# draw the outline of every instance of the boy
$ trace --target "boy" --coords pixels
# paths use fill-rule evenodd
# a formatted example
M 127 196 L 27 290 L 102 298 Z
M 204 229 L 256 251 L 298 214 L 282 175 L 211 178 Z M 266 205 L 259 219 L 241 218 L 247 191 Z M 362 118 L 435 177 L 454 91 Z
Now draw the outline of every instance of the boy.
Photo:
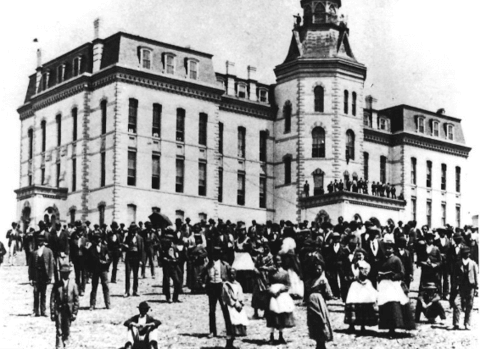
M 148 345 L 148 349 L 158 349 L 158 333 L 157 328 L 161 325 L 160 321 L 148 315 L 150 308 L 147 302 L 144 301 L 139 304 L 139 315 L 135 315 L 123 324 L 128 328 L 127 341 L 125 345 L 125 349 L 132 349 L 142 342 L 146 343 Z
M 440 302 L 440 298 L 436 283 L 430 282 L 423 285 L 420 289 L 421 290 L 418 298 L 417 303 L 415 315 L 415 321 L 419 322 L 422 312 L 431 324 L 435 323 L 435 320 L 439 315 L 442 322 L 446 320 L 445 311 L 443 307 Z

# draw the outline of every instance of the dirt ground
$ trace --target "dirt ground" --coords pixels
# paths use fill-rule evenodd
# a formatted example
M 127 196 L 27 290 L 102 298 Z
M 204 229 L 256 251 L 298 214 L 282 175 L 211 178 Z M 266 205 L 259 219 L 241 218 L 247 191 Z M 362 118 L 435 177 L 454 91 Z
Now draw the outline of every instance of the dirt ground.
M 123 325 L 124 321 L 137 313 L 137 307 L 140 301 L 148 301 L 152 308 L 151 314 L 162 321 L 159 331 L 159 348 L 223 348 L 225 344 L 225 329 L 219 306 L 217 310 L 217 325 L 219 337 L 208 340 L 208 303 L 206 295 L 190 295 L 187 288 L 181 297 L 182 303 L 167 304 L 161 292 L 161 269 L 157 267 L 157 278 L 153 279 L 149 276 L 145 279 L 141 279 L 139 289 L 140 297 L 123 298 L 124 290 L 124 265 L 120 263 L 117 284 L 110 284 L 112 309 L 106 310 L 104 306 L 101 285 L 97 294 L 97 310 L 88 311 L 91 285 L 87 285 L 86 293 L 81 299 L 78 317 L 71 327 L 71 348 L 122 348 L 126 338 L 126 329 Z M 27 269 L 24 265 L 11 267 L 4 264 L 0 268 L 0 348 L 23 349 L 35 348 L 39 349 L 55 347 L 55 326 L 49 317 L 32 317 L 33 290 L 28 281 Z M 447 320 L 444 326 L 428 324 L 424 321 L 417 326 L 417 330 L 408 333 L 400 331 L 398 338 L 388 339 L 383 331 L 379 331 L 376 327 L 368 328 L 368 332 L 364 337 L 346 333 L 347 326 L 343 324 L 344 308 L 340 301 L 329 301 L 328 305 L 334 331 L 334 341 L 327 344 L 328 348 L 467 348 L 478 347 L 479 331 L 478 297 L 476 298 L 472 320 L 473 330 L 448 331 L 447 327 L 452 325 L 452 312 L 447 302 L 442 303 L 447 311 Z M 315 342 L 309 339 L 306 324 L 306 308 L 298 305 L 295 312 L 297 324 L 295 328 L 286 330 L 285 335 L 288 343 L 278 347 L 287 348 L 315 348 Z M 266 342 L 270 333 L 263 319 L 250 321 L 248 328 L 248 336 L 235 341 L 235 346 L 243 348 L 271 347 Z M 253 311 L 250 305 L 251 295 L 247 294 L 247 314 L 252 317 Z M 414 284 L 410 296 L 415 306 L 416 290 L 418 286 Z M 47 314 L 48 310 L 50 286 L 48 290 L 47 303 Z

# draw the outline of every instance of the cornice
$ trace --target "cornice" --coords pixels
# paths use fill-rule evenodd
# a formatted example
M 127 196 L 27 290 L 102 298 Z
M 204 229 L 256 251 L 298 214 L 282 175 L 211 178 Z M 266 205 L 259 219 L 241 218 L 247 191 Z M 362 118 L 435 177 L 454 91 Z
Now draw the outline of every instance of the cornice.
M 273 121 L 275 114 L 271 106 L 261 105 L 238 99 L 226 96 L 225 95 L 222 99 L 220 106 L 220 110 L 246 115 L 269 120 Z
M 62 200 L 66 200 L 68 195 L 68 188 L 58 188 L 42 186 L 34 185 L 30 186 L 21 188 L 13 191 L 17 194 L 17 201 L 26 199 L 40 195 L 46 198 L 57 199 Z

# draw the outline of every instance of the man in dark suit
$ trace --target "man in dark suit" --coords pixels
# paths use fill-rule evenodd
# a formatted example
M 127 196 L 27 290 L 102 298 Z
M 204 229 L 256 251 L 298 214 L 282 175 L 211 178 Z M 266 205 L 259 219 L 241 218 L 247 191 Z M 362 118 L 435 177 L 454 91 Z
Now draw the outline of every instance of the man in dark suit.
M 39 246 L 38 249 L 32 252 L 31 262 L 29 266 L 29 279 L 31 284 L 34 288 L 34 312 L 35 316 L 46 316 L 46 293 L 47 285 L 51 283 L 54 270 L 54 259 L 52 251 L 47 247 L 45 245 L 45 238 L 42 236 L 38 236 L 37 241 Z
M 128 236 L 125 239 L 123 246 L 126 253 L 125 260 L 125 297 L 130 297 L 130 274 L 133 273 L 133 296 L 139 296 L 137 292 L 138 290 L 138 274 L 140 266 L 144 264 L 146 259 L 145 252 L 144 241 L 138 233 L 138 226 L 133 222 L 129 228 Z
M 440 289 L 440 283 L 439 272 L 442 260 L 441 254 L 439 249 L 434 244 L 434 234 L 431 232 L 426 232 L 425 237 L 426 243 L 423 247 L 419 247 L 418 254 L 418 260 L 422 270 L 420 282 L 420 287 L 425 284 L 430 282 L 434 282 L 437 286 L 438 289 Z
M 183 273 L 181 267 L 181 256 L 175 243 L 174 245 L 175 235 L 169 228 L 162 237 L 162 249 L 161 253 L 163 272 L 163 292 L 168 303 L 172 303 L 170 291 L 170 278 L 173 282 L 174 291 L 173 296 L 173 302 L 180 303 L 179 295 L 182 291 Z
M 408 291 L 410 288 L 410 284 L 413 280 L 413 259 L 410 253 L 407 248 L 407 241 L 405 237 L 401 236 L 397 241 L 396 239 L 397 247 L 397 252 L 396 254 L 400 259 L 404 267 L 405 272 L 404 273 L 404 279 L 403 279 Z
M 377 280 L 378 272 L 380 267 L 386 259 L 385 248 L 383 243 L 380 239 L 380 231 L 375 225 L 368 227 L 368 241 L 363 245 L 367 253 L 367 262 L 371 265 L 371 270 L 368 277 L 375 289 L 377 285 Z
M 79 295 L 82 297 L 85 291 L 86 279 L 86 270 L 87 248 L 87 243 L 88 241 L 84 234 L 83 228 L 79 225 L 77 225 L 74 232 L 72 234 L 70 241 L 70 258 L 74 266 L 75 276 L 76 283 L 79 291 Z
M 210 331 L 209 338 L 215 337 L 217 336 L 216 321 L 216 305 L 218 301 L 219 303 L 225 319 L 227 314 L 228 310 L 221 298 L 223 283 L 228 280 L 230 265 L 220 259 L 222 254 L 221 248 L 217 247 L 214 247 L 213 252 L 212 259 L 202 273 L 202 279 L 205 279 L 206 288 L 206 292 L 208 296 L 209 304 L 209 325 Z
M 122 234 L 120 234 L 118 223 L 114 221 L 111 225 L 111 230 L 108 234 L 107 239 L 107 245 L 112 262 L 111 283 L 116 283 L 116 279 L 118 266 L 118 263 L 122 255 Z
M 102 243 L 102 236 L 100 233 L 96 233 L 93 237 L 93 244 L 89 250 L 89 257 L 91 265 L 92 275 L 92 288 L 90 296 L 90 310 L 95 309 L 96 303 L 96 297 L 99 280 L 101 282 L 106 309 L 110 309 L 110 299 L 108 281 L 108 270 L 111 263 L 108 249 L 106 245 Z
M 446 234 L 446 229 L 442 228 L 436 230 L 440 237 L 434 241 L 435 246 L 439 249 L 441 256 L 441 264 L 439 269 L 440 279 L 440 283 L 442 287 L 438 290 L 441 294 L 442 299 L 447 300 L 449 292 L 449 275 L 450 267 L 448 264 L 448 255 L 451 247 L 451 243 Z
M 453 330 L 459 330 L 460 309 L 463 309 L 465 313 L 464 325 L 466 330 L 470 330 L 470 317 L 473 306 L 475 291 L 478 290 L 478 266 L 474 261 L 470 259 L 470 249 L 464 246 L 461 250 L 461 256 L 462 258 L 460 262 L 456 263 L 455 268 L 454 279 L 452 279 L 452 285 L 451 304 L 453 308 Z
M 55 322 L 56 326 L 56 349 L 67 347 L 70 331 L 71 322 L 75 321 L 79 307 L 79 295 L 77 286 L 75 282 L 69 280 L 70 271 L 70 267 L 66 265 L 61 267 L 60 272 L 61 277 L 54 285 L 52 289 L 50 301 L 51 320 Z
M 151 275 L 154 280 L 155 278 L 155 260 L 156 250 L 159 244 L 159 240 L 154 229 L 153 228 L 151 222 L 147 221 L 145 224 L 145 230 L 143 231 L 142 238 L 144 239 L 146 258 L 146 263 L 142 267 L 142 278 L 146 278 L 146 267 L 147 261 L 150 265 Z
M 344 262 L 346 252 L 344 247 L 340 244 L 340 240 L 341 236 L 338 232 L 333 232 L 333 243 L 325 249 L 325 269 L 327 278 L 331 287 L 332 292 L 335 298 L 346 298 L 347 293 L 344 288 L 345 284 L 345 280 L 343 270 L 343 260 Z

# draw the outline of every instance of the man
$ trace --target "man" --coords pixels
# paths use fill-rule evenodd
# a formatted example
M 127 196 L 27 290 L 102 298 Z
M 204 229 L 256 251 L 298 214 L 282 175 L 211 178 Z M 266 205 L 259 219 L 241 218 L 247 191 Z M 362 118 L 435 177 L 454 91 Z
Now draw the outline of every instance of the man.
M 407 248 L 407 241 L 405 237 L 400 237 L 397 241 L 397 252 L 396 254 L 400 259 L 404 267 L 404 277 L 403 281 L 408 291 L 410 289 L 410 285 L 413 280 L 413 258 Z
M 441 256 L 441 264 L 439 268 L 439 279 L 441 286 L 439 289 L 440 295 L 443 300 L 447 300 L 449 292 L 449 274 L 450 268 L 448 259 L 448 255 L 451 247 L 451 242 L 446 236 L 447 231 L 443 228 L 438 228 L 437 232 L 439 236 L 435 241 L 435 246 L 439 249 Z
M 470 259 L 470 249 L 464 246 L 461 250 L 461 261 L 456 264 L 455 267 L 454 279 L 452 279 L 452 285 L 451 304 L 453 308 L 453 330 L 459 330 L 460 309 L 464 310 L 465 314 L 464 323 L 466 330 L 470 330 L 470 317 L 473 306 L 475 291 L 478 290 L 478 266 L 474 261 Z
M 390 198 L 391 191 L 391 187 L 390 183 L 387 183 L 385 187 L 386 195 L 387 198 Z
M 424 248 L 420 248 L 418 255 L 419 264 L 422 270 L 420 282 L 420 286 L 421 285 L 431 282 L 433 282 L 439 287 L 439 274 L 440 266 L 442 261 L 441 254 L 438 248 L 433 244 L 435 235 L 431 232 L 426 232 L 425 236 L 426 244 Z
M 0 240 L 0 267 L 3 262 L 4 258 L 4 256 L 7 252 L 2 242 Z
M 138 229 L 137 225 L 133 222 L 129 228 L 128 236 L 125 238 L 125 242 L 123 243 L 124 251 L 126 252 L 125 261 L 125 292 L 124 297 L 130 297 L 130 274 L 133 273 L 133 296 L 139 296 L 137 292 L 138 290 L 138 277 L 139 267 L 145 263 L 145 254 L 144 241 L 138 233 Z
M 108 270 L 111 262 L 107 246 L 102 243 L 102 236 L 100 233 L 96 233 L 93 237 L 93 245 L 91 246 L 89 256 L 92 273 L 92 286 L 90 298 L 90 310 L 94 310 L 96 305 L 96 297 L 99 280 L 101 281 L 105 305 L 106 309 L 110 309 L 110 299 L 108 281 Z
M 332 181 L 327 185 L 327 189 L 328 193 L 333 193 L 334 189 L 334 185 Z
M 23 241 L 23 245 L 25 253 L 26 260 L 26 264 L 28 267 L 31 255 L 31 254 L 34 250 L 35 245 L 34 240 L 35 229 L 33 227 L 29 227 L 31 228 L 28 228 L 24 235 Z
M 161 256 L 162 254 L 163 278 L 163 292 L 168 303 L 172 303 L 170 291 L 170 279 L 172 279 L 174 289 L 173 298 L 173 302 L 180 303 L 179 295 L 182 291 L 183 273 L 181 267 L 181 262 L 180 260 L 181 256 L 176 244 L 174 244 L 175 236 L 173 232 L 168 228 L 163 238 Z
M 344 261 L 346 252 L 344 247 L 340 243 L 341 234 L 337 232 L 333 232 L 333 243 L 325 249 L 325 255 L 326 275 L 332 290 L 333 296 L 337 299 L 341 297 L 345 300 L 347 295 L 345 288 L 345 283 L 343 269 L 343 261 Z
M 17 223 L 13 222 L 11 224 L 12 229 L 8 230 L 6 236 L 8 243 L 7 242 L 8 250 L 8 262 L 10 266 L 16 265 L 15 264 L 15 263 L 18 247 L 19 233 L 17 229 Z
M 147 261 L 150 265 L 151 275 L 154 280 L 155 278 L 155 265 L 154 261 L 156 253 L 156 250 L 159 244 L 159 241 L 155 231 L 152 226 L 151 222 L 147 221 L 145 224 L 145 229 L 143 232 L 142 238 L 144 239 L 145 247 L 146 259 L 146 263 L 143 264 L 142 269 L 142 278 L 145 278 L 146 267 Z
M 209 338 L 215 337 L 217 336 L 216 321 L 216 305 L 218 301 L 219 303 L 225 319 L 227 310 L 221 298 L 223 283 L 228 280 L 230 265 L 220 259 L 222 252 L 220 247 L 214 247 L 212 259 L 202 274 L 202 279 L 205 279 L 206 288 L 206 292 L 208 296 L 209 306 L 209 327 L 210 331 Z
M 70 257 L 72 262 L 74 266 L 75 276 L 75 280 L 79 291 L 79 295 L 82 297 L 85 291 L 86 279 L 86 275 L 87 243 L 88 241 L 84 235 L 84 232 L 79 221 L 75 230 L 71 237 L 70 242 Z
M 107 245 L 112 262 L 111 283 L 116 283 L 116 279 L 118 266 L 118 263 L 122 255 L 122 236 L 119 229 L 117 222 L 113 221 L 111 225 L 111 230 L 108 234 L 107 241 Z
M 149 349 L 158 349 L 158 332 L 157 328 L 161 325 L 160 321 L 148 315 L 147 314 L 150 309 L 148 303 L 144 301 L 138 307 L 139 311 L 139 315 L 134 316 L 125 322 L 124 324 L 128 329 L 128 338 L 124 348 L 126 349 L 139 348 L 146 348 L 145 343 Z
M 303 187 L 304 192 L 304 196 L 307 197 L 309 197 L 309 191 L 310 187 L 308 181 L 305 181 L 305 183 Z
M 367 253 L 367 262 L 371 265 L 371 270 L 368 277 L 374 287 L 376 288 L 377 282 L 378 271 L 380 267 L 386 259 L 385 247 L 382 241 L 380 241 L 380 231 L 374 224 L 367 229 L 368 237 L 367 243 L 363 246 Z
M 32 252 L 31 262 L 29 266 L 29 279 L 31 284 L 34 288 L 34 312 L 35 316 L 46 316 L 46 293 L 47 285 L 51 283 L 54 269 L 54 260 L 52 251 L 47 247 L 45 245 L 45 236 L 39 236 L 37 240 L 39 245 L 38 249 Z
M 50 301 L 51 320 L 55 322 L 56 328 L 56 349 L 67 347 L 70 334 L 70 329 L 71 323 L 76 319 L 79 307 L 79 295 L 77 285 L 69 279 L 70 271 L 71 271 L 70 267 L 63 265 L 60 270 L 61 279 L 55 283 L 52 289 Z

